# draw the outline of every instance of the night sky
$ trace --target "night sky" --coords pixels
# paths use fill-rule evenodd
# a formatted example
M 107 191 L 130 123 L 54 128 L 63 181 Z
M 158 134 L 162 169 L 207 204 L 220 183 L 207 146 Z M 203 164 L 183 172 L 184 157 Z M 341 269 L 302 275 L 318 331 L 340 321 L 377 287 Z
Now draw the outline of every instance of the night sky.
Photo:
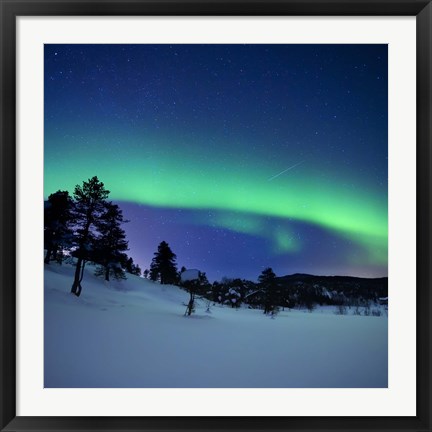
M 387 276 L 388 137 L 387 132 L 387 45 L 45 45 L 45 142 L 44 189 L 45 197 L 59 189 L 73 191 L 74 186 L 96 174 L 111 192 L 110 198 L 120 205 L 129 223 L 124 225 L 129 241 L 130 255 L 143 269 L 148 268 L 159 241 L 166 240 L 177 255 L 178 265 L 205 271 L 211 281 L 225 276 L 255 279 L 264 268 L 270 266 L 278 276 L 299 272 L 323 275 Z

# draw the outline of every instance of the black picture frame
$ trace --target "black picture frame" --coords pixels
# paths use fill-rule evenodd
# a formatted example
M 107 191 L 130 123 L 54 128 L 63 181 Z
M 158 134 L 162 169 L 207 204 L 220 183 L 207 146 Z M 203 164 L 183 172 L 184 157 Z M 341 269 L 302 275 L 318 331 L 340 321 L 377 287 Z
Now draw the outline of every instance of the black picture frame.
M 1 138 L 0 153 L 1 169 L 0 256 L 1 346 L 0 369 L 0 430 L 5 431 L 42 431 L 46 430 L 73 431 L 113 430 L 136 431 L 205 431 L 272 430 L 357 431 L 376 430 L 431 431 L 431 322 L 430 313 L 432 309 L 430 292 L 432 260 L 430 251 L 431 243 L 431 150 L 431 87 L 432 7 L 430 1 L 418 0 L 211 0 L 105 0 L 97 1 L 75 0 L 0 0 L 1 25 Z M 416 229 L 417 247 L 417 349 L 416 353 L 417 371 L 417 415 L 412 417 L 297 417 L 20 417 L 16 415 L 16 188 L 16 94 L 16 16 L 72 16 L 183 15 L 246 15 L 265 16 L 276 15 L 408 16 L 415 16 L 417 27 L 416 65 L 417 69 L 417 189 L 417 225 Z

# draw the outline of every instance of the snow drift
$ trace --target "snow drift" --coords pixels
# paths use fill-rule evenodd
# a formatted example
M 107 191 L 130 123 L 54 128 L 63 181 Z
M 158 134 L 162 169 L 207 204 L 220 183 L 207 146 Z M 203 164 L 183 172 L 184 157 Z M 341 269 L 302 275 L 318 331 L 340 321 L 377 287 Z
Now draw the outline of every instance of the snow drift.
M 205 302 L 197 303 L 195 315 L 183 317 L 189 294 L 175 286 L 162 285 L 128 274 L 125 281 L 105 282 L 93 275 L 94 268 L 87 265 L 83 282 L 83 291 L 80 298 L 70 294 L 74 268 L 69 265 L 45 265 L 44 354 L 44 387 L 58 388 L 99 387 L 110 388 L 256 388 L 321 387 L 387 387 L 388 366 L 387 317 L 336 315 L 333 311 L 319 310 L 310 313 L 302 311 L 283 311 L 274 320 L 257 310 L 213 306 L 210 313 L 205 312 Z

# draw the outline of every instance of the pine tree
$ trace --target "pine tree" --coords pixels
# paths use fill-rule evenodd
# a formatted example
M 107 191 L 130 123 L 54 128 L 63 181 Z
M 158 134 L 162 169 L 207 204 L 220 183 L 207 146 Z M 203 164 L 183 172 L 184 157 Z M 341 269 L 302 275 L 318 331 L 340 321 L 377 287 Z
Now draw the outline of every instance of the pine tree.
M 126 260 L 125 265 L 125 269 L 127 272 L 132 274 L 133 270 L 133 265 L 134 265 L 132 257 L 130 257 Z
M 96 238 L 97 225 L 99 220 L 106 210 L 106 200 L 110 192 L 105 189 L 104 185 L 96 176 L 81 185 L 76 185 L 73 196 L 75 202 L 73 214 L 75 226 L 75 250 L 73 254 L 77 260 L 73 284 L 70 292 L 79 297 L 82 290 L 81 283 L 83 276 L 85 263 L 92 258 L 92 252 L 94 248 L 94 242 Z
M 67 191 L 61 191 L 59 190 L 49 196 L 44 208 L 44 244 L 46 251 L 44 262 L 48 265 L 51 259 L 57 259 L 62 249 L 68 247 L 72 239 L 71 221 L 72 201 Z
M 141 276 L 141 269 L 138 264 L 135 264 L 132 258 L 133 257 L 129 257 L 124 264 L 124 267 L 127 272 L 134 275 Z M 148 269 L 147 271 L 147 276 L 148 274 Z
M 278 300 L 277 289 L 276 276 L 271 268 L 266 268 L 261 274 L 258 279 L 261 289 L 264 294 L 264 314 L 273 313 L 276 309 L 277 304 Z
M 93 260 L 101 266 L 97 270 L 98 275 L 103 274 L 106 281 L 110 281 L 110 275 L 114 276 L 116 279 L 125 278 L 121 264 L 124 260 L 126 255 L 124 252 L 128 249 L 128 243 L 126 240 L 126 235 L 121 225 L 127 221 L 123 219 L 123 215 L 119 206 L 108 201 L 105 205 L 105 211 L 96 223 L 100 234 L 95 243 L 95 247 L 93 253 Z
M 226 301 L 227 301 L 229 305 L 233 308 L 239 308 L 241 305 L 242 300 L 243 282 L 242 280 L 237 278 L 231 281 L 227 284 L 227 288 L 228 288 L 225 294 Z
M 154 255 L 154 257 L 150 266 L 150 279 L 154 281 L 159 280 L 161 284 L 176 284 L 178 281 L 178 277 L 176 259 L 176 255 L 172 251 L 169 246 L 164 240 L 159 244 L 157 252 Z
M 139 265 L 138 264 L 134 264 L 133 271 L 132 269 L 132 274 L 136 275 L 137 276 L 141 276 L 142 272 L 142 271 Z

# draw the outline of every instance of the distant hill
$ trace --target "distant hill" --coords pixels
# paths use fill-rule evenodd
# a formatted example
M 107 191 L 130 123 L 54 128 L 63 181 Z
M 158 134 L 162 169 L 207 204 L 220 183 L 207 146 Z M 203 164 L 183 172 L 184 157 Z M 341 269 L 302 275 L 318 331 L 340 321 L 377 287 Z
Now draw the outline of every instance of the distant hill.
M 342 294 L 346 297 L 351 297 L 369 299 L 375 299 L 388 296 L 388 277 L 374 278 L 364 278 L 348 276 L 319 276 L 297 273 L 296 274 L 283 276 L 277 278 L 278 284 L 281 288 L 291 291 L 301 291 L 306 289 L 321 292 L 333 294 Z

